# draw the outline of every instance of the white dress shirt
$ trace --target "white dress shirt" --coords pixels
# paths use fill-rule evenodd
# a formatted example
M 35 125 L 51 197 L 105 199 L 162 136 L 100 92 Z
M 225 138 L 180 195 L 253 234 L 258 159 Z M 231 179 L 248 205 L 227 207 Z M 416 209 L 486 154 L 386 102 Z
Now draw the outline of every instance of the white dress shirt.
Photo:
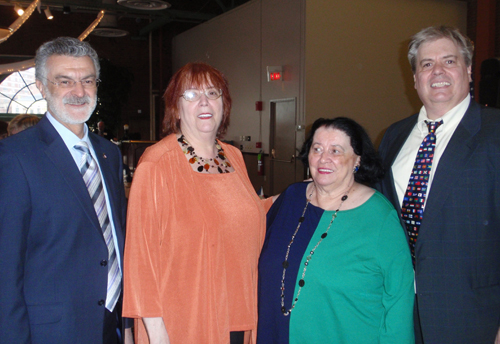
M 392 166 L 392 171 L 394 179 L 395 187 L 399 202 L 402 205 L 403 200 L 419 148 L 423 140 L 428 133 L 428 127 L 424 121 L 433 121 L 428 118 L 426 110 L 422 105 L 417 122 L 399 153 Z M 427 195 L 425 200 L 424 207 L 430 193 L 433 177 L 435 172 L 438 167 L 439 161 L 445 150 L 453 134 L 468 108 L 470 103 L 470 95 L 466 95 L 468 96 L 460 103 L 441 117 L 435 121 L 443 120 L 443 124 L 439 126 L 436 132 L 436 142 L 433 161 L 427 188 Z

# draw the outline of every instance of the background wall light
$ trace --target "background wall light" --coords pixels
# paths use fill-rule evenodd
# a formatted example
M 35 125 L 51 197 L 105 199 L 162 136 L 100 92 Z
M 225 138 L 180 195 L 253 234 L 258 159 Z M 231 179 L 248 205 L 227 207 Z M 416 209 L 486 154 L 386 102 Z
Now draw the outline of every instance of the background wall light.
M 63 6 L 63 14 L 70 14 L 71 12 L 70 6 Z
M 50 20 L 54 19 L 53 18 L 53 16 L 48 6 L 44 11 L 45 14 L 47 19 Z
M 24 13 L 24 9 L 18 5 L 15 5 L 14 8 L 15 12 L 20 16 L 22 16 Z

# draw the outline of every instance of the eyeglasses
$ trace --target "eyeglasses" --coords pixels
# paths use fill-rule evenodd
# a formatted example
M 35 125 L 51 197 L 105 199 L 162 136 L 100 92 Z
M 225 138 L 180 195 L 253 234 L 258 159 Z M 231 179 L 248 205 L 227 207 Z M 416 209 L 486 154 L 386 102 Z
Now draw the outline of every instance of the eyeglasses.
M 205 90 L 191 89 L 186 90 L 181 97 L 182 97 L 187 101 L 193 102 L 198 100 L 200 99 L 202 94 L 206 94 L 204 95 L 209 99 L 214 100 L 219 98 L 222 94 L 222 90 L 220 89 L 213 88 L 209 88 Z
M 77 81 L 70 79 L 65 79 L 61 81 L 57 82 L 52 81 L 46 78 L 44 78 L 44 79 L 57 86 L 61 88 L 63 88 L 67 89 L 75 87 L 76 83 L 81 83 L 82 87 L 88 89 L 98 88 L 100 81 L 102 80 L 94 78 L 89 78 Z

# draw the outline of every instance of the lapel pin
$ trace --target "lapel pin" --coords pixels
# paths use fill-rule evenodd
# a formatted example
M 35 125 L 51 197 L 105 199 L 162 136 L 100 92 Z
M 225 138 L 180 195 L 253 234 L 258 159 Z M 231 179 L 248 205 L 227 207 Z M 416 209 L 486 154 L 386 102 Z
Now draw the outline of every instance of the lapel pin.
M 105 160 L 107 157 L 105 153 L 102 154 L 102 155 Z

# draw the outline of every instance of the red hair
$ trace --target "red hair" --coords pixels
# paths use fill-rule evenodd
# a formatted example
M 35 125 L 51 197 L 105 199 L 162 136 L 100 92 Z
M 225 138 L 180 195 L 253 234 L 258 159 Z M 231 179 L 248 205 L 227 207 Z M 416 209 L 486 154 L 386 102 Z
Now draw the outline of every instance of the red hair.
M 222 120 L 217 133 L 218 139 L 222 138 L 227 131 L 229 124 L 229 119 L 231 110 L 232 102 L 228 87 L 228 82 L 222 73 L 213 67 L 203 62 L 197 62 L 187 64 L 178 70 L 171 79 L 167 88 L 163 96 L 165 103 L 165 115 L 163 121 L 163 132 L 164 136 L 174 133 L 180 132 L 179 106 L 180 98 L 183 94 L 185 90 L 193 87 L 202 88 L 208 85 L 222 90 L 223 112 Z

